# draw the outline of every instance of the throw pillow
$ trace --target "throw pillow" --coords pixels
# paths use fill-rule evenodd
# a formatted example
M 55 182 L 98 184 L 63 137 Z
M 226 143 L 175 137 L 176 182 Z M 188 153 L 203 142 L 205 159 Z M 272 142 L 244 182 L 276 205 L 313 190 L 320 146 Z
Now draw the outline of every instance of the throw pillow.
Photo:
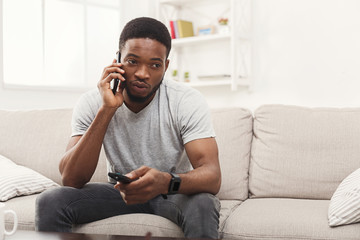
M 328 214 L 328 218 L 329 226 L 333 227 L 353 223 L 360 222 L 360 168 L 359 168 L 344 179 L 338 187 L 332 197 L 330 202 Z
M 0 201 L 6 201 L 17 196 L 25 195 L 29 195 L 42 192 L 47 189 L 52 187 L 59 186 L 58 184 L 47 178 L 35 171 L 26 167 L 17 165 L 9 159 L 1 155 L 0 156 Z

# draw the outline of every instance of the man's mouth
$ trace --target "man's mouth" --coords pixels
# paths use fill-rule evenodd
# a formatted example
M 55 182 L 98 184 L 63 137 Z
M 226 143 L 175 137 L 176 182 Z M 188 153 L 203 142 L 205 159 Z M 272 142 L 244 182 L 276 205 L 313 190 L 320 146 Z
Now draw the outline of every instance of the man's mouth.
M 148 88 L 149 87 L 148 84 L 147 84 L 144 82 L 138 81 L 134 81 L 132 85 L 138 88 Z
M 141 95 L 145 94 L 150 87 L 147 83 L 142 81 L 136 80 L 130 83 L 131 87 L 137 94 L 141 94 Z

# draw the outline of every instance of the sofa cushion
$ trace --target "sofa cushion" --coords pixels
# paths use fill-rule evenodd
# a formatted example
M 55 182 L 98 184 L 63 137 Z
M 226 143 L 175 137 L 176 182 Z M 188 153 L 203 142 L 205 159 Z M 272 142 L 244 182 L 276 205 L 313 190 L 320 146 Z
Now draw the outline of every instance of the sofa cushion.
M 83 233 L 106 234 L 129 235 L 144 235 L 148 232 L 151 232 L 153 236 L 174 237 L 184 237 L 181 228 L 172 222 L 162 217 L 148 214 L 128 214 L 126 215 L 118 216 L 105 219 L 86 224 L 78 225 L 73 229 L 74 232 Z M 35 203 L 36 199 L 39 194 L 34 195 L 17 197 L 10 200 L 5 203 L 6 209 L 12 209 L 18 214 L 18 230 L 28 230 L 35 231 Z M 221 202 L 219 230 L 221 232 L 224 227 L 227 220 L 233 210 L 242 203 L 241 201 L 231 200 L 223 200 Z M 6 214 L 5 223 L 7 229 L 11 229 L 13 221 L 12 216 Z
M 325 199 L 329 200 L 342 180 L 360 166 L 360 108 L 352 109 L 318 108 L 311 108 L 277 105 L 265 105 L 256 110 L 254 116 L 254 136 L 252 148 L 249 177 L 249 187 L 252 197 L 283 197 L 296 198 Z
M 360 222 L 360 168 L 359 168 L 344 179 L 339 186 L 332 197 L 330 203 L 329 207 L 328 216 L 329 226 L 337 226 L 359 222 Z
M 51 179 L 60 184 L 61 182 L 60 174 L 58 170 L 58 164 L 65 151 L 71 132 L 70 124 L 72 111 L 68 109 L 64 110 L 59 109 L 55 110 L 44 110 L 22 111 L 0 111 L 0 127 L 1 131 L 0 138 L 0 154 L 4 155 L 18 164 L 25 166 L 34 170 Z
M 66 147 L 71 136 L 71 123 L 72 109 L 53 109 L 51 110 L 12 111 L 0 110 L 0 153 L 20 165 L 30 168 L 51 179 L 61 185 L 61 177 L 58 168 L 59 161 L 64 154 Z M 91 181 L 107 181 L 106 159 L 103 150 L 100 155 L 99 166 L 94 175 Z
M 222 200 L 220 201 L 221 205 L 219 221 L 219 232 L 222 236 L 223 229 L 224 229 L 228 218 L 234 210 L 235 209 L 242 203 L 242 201 L 234 200 Z
M 165 218 L 156 215 L 144 214 L 128 214 L 126 215 L 116 216 L 86 224 L 78 225 L 74 227 L 73 232 L 81 233 L 100 234 L 122 235 L 139 236 L 145 236 L 147 232 L 151 232 L 153 236 L 157 236 L 161 237 L 168 236 L 180 238 L 183 238 L 184 236 L 181 228 L 174 223 Z
M 5 208 L 8 209 L 15 211 L 18 217 L 18 229 L 21 230 L 25 230 L 34 231 L 35 229 L 35 203 L 36 199 L 39 194 L 34 194 L 36 195 L 31 195 L 27 196 L 17 197 L 10 200 L 5 203 Z M 9 214 L 5 216 L 5 225 L 7 229 L 12 229 L 13 220 L 11 214 L 10 216 Z
M 147 214 L 128 214 L 126 215 L 118 216 L 109 218 L 86 224 L 79 225 L 74 228 L 74 232 L 83 233 L 109 234 L 122 235 L 137 235 L 144 236 L 147 232 L 151 232 L 152 236 L 165 237 L 170 237 L 183 238 L 184 234 L 179 226 L 167 219 L 159 216 Z M 221 206 L 219 224 L 219 232 L 221 233 L 229 216 L 234 209 L 241 204 L 241 201 L 231 200 L 221 200 Z
M 248 198 L 248 174 L 250 155 L 252 136 L 252 123 L 253 121 L 251 112 L 249 110 L 240 108 L 231 108 L 227 109 L 212 109 L 212 119 L 219 151 L 219 158 L 222 175 L 222 181 L 221 188 L 218 194 L 219 199 L 236 200 L 244 200 Z
M 17 196 L 28 195 L 39 193 L 45 190 L 59 185 L 51 180 L 45 177 L 33 170 L 25 167 L 17 165 L 10 160 L 1 155 L 0 156 L 0 201 L 7 201 L 7 200 Z
M 233 213 L 229 217 L 223 231 L 223 239 L 282 239 L 312 239 L 316 240 L 323 239 L 334 240 L 343 239 L 359 239 L 360 228 L 360 224 L 355 224 L 333 228 L 329 228 L 326 216 L 330 200 L 283 199 L 266 198 L 262 199 L 249 199 L 237 207 Z

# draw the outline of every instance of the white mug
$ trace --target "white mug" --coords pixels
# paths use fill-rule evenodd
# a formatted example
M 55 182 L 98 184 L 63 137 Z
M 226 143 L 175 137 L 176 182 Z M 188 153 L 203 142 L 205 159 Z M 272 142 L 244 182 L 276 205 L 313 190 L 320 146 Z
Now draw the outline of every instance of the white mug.
M 16 213 L 12 210 L 5 210 L 5 205 L 4 203 L 0 203 L 0 240 L 4 240 L 4 236 L 7 235 L 11 235 L 16 232 L 18 222 Z M 12 214 L 14 221 L 13 228 L 9 233 L 5 228 L 5 215 L 8 214 Z

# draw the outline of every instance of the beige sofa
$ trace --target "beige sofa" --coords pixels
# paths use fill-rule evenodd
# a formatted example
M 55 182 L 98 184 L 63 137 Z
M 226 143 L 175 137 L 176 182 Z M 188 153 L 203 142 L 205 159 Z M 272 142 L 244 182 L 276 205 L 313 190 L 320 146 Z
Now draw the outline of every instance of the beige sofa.
M 220 233 L 223 239 L 360 239 L 360 223 L 331 228 L 328 224 L 328 210 L 330 199 L 342 180 L 360 166 L 360 109 L 302 108 L 304 107 L 276 105 L 266 105 L 259 108 L 253 113 L 247 109 L 237 108 L 212 110 L 213 122 L 217 137 L 222 173 L 222 185 L 218 196 L 221 201 Z M 58 163 L 64 151 L 70 135 L 71 109 L 61 110 L 14 111 L 0 111 L 0 153 L 18 164 L 31 168 L 60 184 L 60 175 L 58 171 Z M 132 214 L 107 219 L 75 227 L 75 232 L 129 235 L 144 235 L 150 231 L 155 236 L 183 237 L 183 233 L 180 228 L 168 220 L 158 216 L 139 214 Z M 34 203 L 37 195 L 15 197 L 5 203 L 7 207 L 15 210 L 19 217 L 19 229 L 34 230 Z M 92 181 L 107 181 L 105 157 L 103 153 Z

